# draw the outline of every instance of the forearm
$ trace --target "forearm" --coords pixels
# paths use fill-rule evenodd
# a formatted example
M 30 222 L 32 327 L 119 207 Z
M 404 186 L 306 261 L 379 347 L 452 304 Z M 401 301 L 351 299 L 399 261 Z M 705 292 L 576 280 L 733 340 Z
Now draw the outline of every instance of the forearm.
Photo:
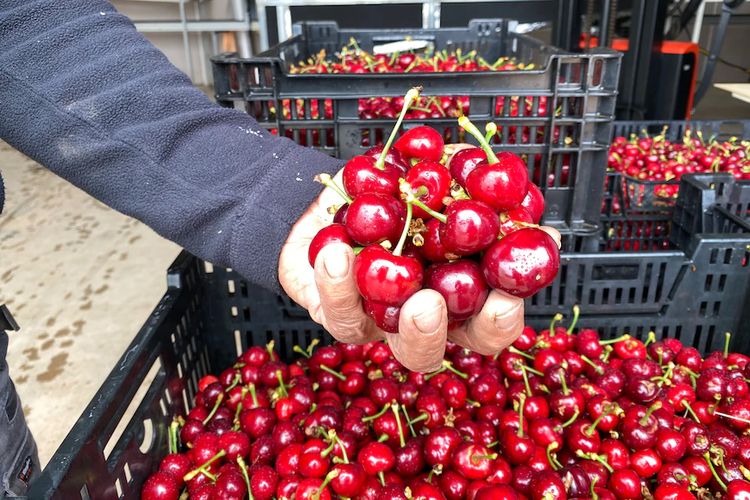
M 234 267 L 253 282 L 276 290 L 277 255 L 291 226 L 320 190 L 311 182 L 315 173 L 335 171 L 339 163 L 327 156 L 270 136 L 244 113 L 215 106 L 135 30 L 127 18 L 116 13 L 109 3 L 99 0 L 70 0 L 0 1 L 0 136 L 18 149 L 117 210 L 137 218 L 194 253 L 217 264 Z

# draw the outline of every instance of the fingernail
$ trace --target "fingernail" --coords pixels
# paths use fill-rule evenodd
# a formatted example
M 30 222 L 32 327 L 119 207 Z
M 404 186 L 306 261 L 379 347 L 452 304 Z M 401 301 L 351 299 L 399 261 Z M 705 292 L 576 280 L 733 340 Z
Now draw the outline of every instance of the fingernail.
M 349 268 L 349 262 L 347 258 L 339 254 L 335 256 L 332 255 L 327 257 L 324 262 L 324 266 L 328 277 L 335 280 L 343 278 L 348 274 Z
M 421 312 L 414 316 L 414 322 L 418 329 L 423 333 L 432 333 L 438 328 L 442 319 L 442 308 L 440 305 L 439 307 L 426 311 Z

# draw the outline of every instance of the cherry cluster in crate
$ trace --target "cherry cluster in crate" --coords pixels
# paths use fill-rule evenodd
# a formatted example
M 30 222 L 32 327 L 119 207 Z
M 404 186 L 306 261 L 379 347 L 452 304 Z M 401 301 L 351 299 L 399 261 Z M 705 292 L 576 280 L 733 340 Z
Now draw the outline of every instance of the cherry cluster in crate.
M 633 134 L 628 138 L 621 136 L 615 138 L 610 148 L 608 164 L 610 169 L 621 173 L 630 178 L 640 181 L 654 181 L 653 191 L 656 196 L 671 201 L 678 196 L 679 180 L 683 174 L 723 172 L 731 173 L 737 180 L 750 180 L 750 141 L 733 138 L 725 141 L 704 138 L 700 131 L 694 134 L 688 128 L 681 142 L 673 142 L 665 138 L 666 129 L 661 134 L 651 137 L 644 131 L 641 137 Z M 670 183 L 660 184 L 663 180 Z
M 320 230 L 310 244 L 309 261 L 313 266 L 321 249 L 332 242 L 343 243 L 357 248 L 353 272 L 366 311 L 384 331 L 397 333 L 401 307 L 409 297 L 424 287 L 438 291 L 446 300 L 449 320 L 456 326 L 475 315 L 482 307 L 491 287 L 519 297 L 528 297 L 550 284 L 559 270 L 559 249 L 553 237 L 537 225 L 543 215 L 544 201 L 541 191 L 529 180 L 526 164 L 513 153 L 495 154 L 484 136 L 466 117 L 459 118 L 459 124 L 478 139 L 481 146 L 457 151 L 446 166 L 445 146 L 440 134 L 426 125 L 407 130 L 393 143 L 406 111 L 418 94 L 417 88 L 407 94 L 401 113 L 386 145 L 350 159 L 343 168 L 343 189 L 328 176 L 319 176 L 319 180 L 339 193 L 344 203 L 335 209 L 334 223 Z
M 211 499 L 269 499 L 322 500 L 345 498 L 364 500 L 631 499 L 680 500 L 698 498 L 747 499 L 750 495 L 750 404 L 747 378 L 750 374 L 749 357 L 724 350 L 707 356 L 673 338 L 656 341 L 651 333 L 645 343 L 630 336 L 602 341 L 595 330 L 582 329 L 572 334 L 578 310 L 569 329 L 554 324 L 539 333 L 527 326 L 511 347 L 496 356 L 482 356 L 449 343 L 441 370 L 428 374 L 409 372 L 397 362 L 386 343 L 295 348 L 303 357 L 289 364 L 282 363 L 272 347 L 251 347 L 217 378 L 209 375 L 200 380 L 194 408 L 184 417 L 176 417 L 170 429 L 169 453 L 142 487 L 144 500 Z

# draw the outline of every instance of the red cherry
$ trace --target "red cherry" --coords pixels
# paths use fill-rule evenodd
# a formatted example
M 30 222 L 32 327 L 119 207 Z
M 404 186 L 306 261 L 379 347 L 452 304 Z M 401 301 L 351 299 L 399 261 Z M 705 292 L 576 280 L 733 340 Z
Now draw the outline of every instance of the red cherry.
M 444 142 L 440 133 L 434 129 L 428 126 L 418 126 L 404 132 L 394 143 L 394 147 L 405 157 L 411 159 L 430 160 L 428 161 L 439 162 L 442 158 L 443 154 Z
M 380 472 L 384 472 L 392 469 L 395 464 L 395 456 L 390 447 L 383 443 L 375 442 L 370 442 L 362 447 L 357 457 L 357 461 L 362 467 L 365 473 L 369 475 L 375 475 Z
M 504 212 L 500 214 L 500 233 L 503 235 L 507 235 L 524 227 L 524 224 L 534 223 L 533 218 L 525 208 L 521 207 L 517 207 L 517 208 Z
M 480 164 L 467 176 L 466 187 L 469 195 L 474 199 L 482 201 L 499 211 L 506 211 L 518 207 L 524 199 L 528 191 L 529 182 L 527 168 L 522 159 L 513 153 L 505 152 L 497 154 L 498 163 L 488 163 Z
M 422 161 L 412 167 L 406 175 L 405 179 L 416 193 L 420 194 L 420 188 L 426 189 L 426 193 L 416 196 L 419 200 L 433 210 L 440 211 L 443 206 L 443 199 L 450 194 L 451 176 L 447 169 L 442 165 L 438 163 L 429 161 Z M 413 208 L 415 217 L 426 219 L 431 216 L 421 208 L 416 206 Z
M 498 216 L 491 207 L 481 201 L 471 200 L 456 200 L 448 206 L 445 212 L 446 219 L 444 224 L 440 226 L 440 240 L 450 252 L 459 255 L 468 255 L 482 251 L 494 243 L 499 233 L 499 223 Z
M 401 172 L 402 176 L 406 174 L 409 169 L 409 165 L 397 149 L 390 148 L 388 152 L 386 153 L 385 162 L 398 168 Z M 371 148 L 364 153 L 365 156 L 369 156 L 378 159 L 382 153 L 384 147 L 382 144 Z
M 349 235 L 353 240 L 362 245 L 376 244 L 388 240 L 393 246 L 397 242 L 403 228 L 405 211 L 402 204 L 393 197 L 375 193 L 366 193 L 357 197 L 349 206 L 346 218 L 346 228 Z
M 346 227 L 342 224 L 338 224 L 334 223 L 320 230 L 312 240 L 308 252 L 308 261 L 313 268 L 318 254 L 323 247 L 331 243 L 343 243 L 352 246 L 353 242 L 347 231 Z
M 368 193 L 378 193 L 386 195 L 397 195 L 399 192 L 399 179 L 402 174 L 400 169 L 386 162 L 382 169 L 378 168 L 374 157 L 360 155 L 352 158 L 345 164 L 343 172 L 343 184 L 346 191 L 351 197 L 355 198 L 361 194 Z
M 492 288 L 501 290 L 518 297 L 524 298 L 529 297 L 551 283 L 557 275 L 560 262 L 558 247 L 554 240 L 544 231 L 534 228 L 526 228 L 514 232 L 495 243 L 488 249 L 482 259 L 481 265 L 486 281 Z
M 640 479 L 637 473 L 631 469 L 624 469 L 613 472 L 611 475 L 608 482 L 608 488 L 617 498 L 622 500 L 629 499 L 640 499 L 642 496 Z
M 365 299 L 363 301 L 363 307 L 367 315 L 374 320 L 377 326 L 382 330 L 389 333 L 398 333 L 399 329 L 400 307 L 385 304 Z
M 442 223 L 436 219 L 430 219 L 426 224 L 426 231 L 422 233 L 424 240 L 423 246 L 419 247 L 419 253 L 428 260 L 434 262 L 444 262 L 449 259 L 445 255 L 449 253 L 441 239 L 440 230 Z
M 177 479 L 168 472 L 158 471 L 149 477 L 144 484 L 141 493 L 141 498 L 147 500 L 178 500 L 180 493 L 180 486 Z
M 487 157 L 483 150 L 478 147 L 473 147 L 460 150 L 453 155 L 448 166 L 450 173 L 454 180 L 460 185 L 465 187 L 467 177 L 476 167 L 480 163 L 486 163 Z
M 423 272 L 421 264 L 416 259 L 392 254 L 379 245 L 365 247 L 355 259 L 353 272 L 358 289 L 361 295 L 368 300 L 388 305 L 401 306 L 407 299 L 421 288 L 423 279 Z
M 525 208 L 531 216 L 533 223 L 538 224 L 541 220 L 544 213 L 545 205 L 544 196 L 540 189 L 533 183 L 529 182 L 527 187 L 528 189 L 527 193 L 521 203 L 521 207 Z
M 484 281 L 479 265 L 472 261 L 466 260 L 460 260 L 452 262 L 432 265 L 425 271 L 425 287 L 438 291 L 445 298 L 449 320 L 466 320 L 480 311 L 487 297 L 489 291 Z

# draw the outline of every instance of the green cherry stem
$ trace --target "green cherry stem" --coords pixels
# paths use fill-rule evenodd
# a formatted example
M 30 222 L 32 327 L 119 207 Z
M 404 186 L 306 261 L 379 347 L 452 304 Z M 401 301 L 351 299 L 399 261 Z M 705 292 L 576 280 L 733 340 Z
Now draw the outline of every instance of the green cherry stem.
M 409 417 L 408 412 L 405 406 L 401 405 L 400 407 L 403 413 L 406 420 L 408 426 L 413 437 L 416 437 L 417 435 L 413 426 L 413 424 Z
M 499 162 L 499 160 L 492 149 L 489 143 L 479 129 L 465 116 L 460 116 L 458 119 L 458 125 L 471 134 L 478 142 L 480 146 L 485 152 L 487 156 L 487 162 L 490 164 L 495 164 Z
M 378 413 L 362 418 L 362 422 L 368 422 L 376 419 L 380 417 L 386 413 L 389 409 L 391 405 L 390 403 L 387 403 Z
M 374 166 L 382 171 L 385 167 L 385 159 L 406 115 L 406 114 L 413 103 L 419 96 L 422 87 L 414 87 L 407 92 L 404 99 L 404 103 L 402 109 L 394 127 L 391 132 L 390 136 L 378 158 Z
M 580 308 L 577 304 L 573 306 L 573 318 L 570 325 L 567 330 L 567 334 L 570 335 L 573 331 L 576 325 L 579 318 L 580 312 Z
M 250 481 L 247 470 L 247 466 L 244 460 L 241 456 L 237 456 L 237 463 L 239 467 L 246 485 L 249 497 L 249 500 L 254 500 L 251 490 Z
M 724 349 L 723 354 L 725 359 L 728 357 L 731 340 L 731 333 L 729 332 L 725 332 L 725 338 Z
M 405 447 L 406 444 L 405 441 L 404 433 L 400 417 L 399 410 L 399 403 L 394 403 L 391 407 L 395 418 L 398 430 L 400 445 L 401 448 Z
M 224 398 L 224 394 L 223 392 L 218 395 L 218 396 L 214 406 L 208 415 L 203 421 L 204 426 L 205 425 L 211 420 L 218 410 Z
M 493 122 L 488 122 L 485 127 L 485 139 L 488 143 L 497 133 L 497 129 L 498 131 L 497 125 Z
M 338 379 L 342 381 L 346 381 L 346 376 L 345 376 L 341 373 L 337 371 L 332 369 L 324 364 L 320 364 L 319 366 L 321 370 L 322 370 L 332 375 Z
M 170 423 L 169 432 L 169 454 L 177 453 L 177 429 L 179 425 L 178 420 L 174 420 Z
M 563 315 L 559 312 L 553 316 L 553 317 L 550 323 L 549 330 L 549 334 L 550 338 L 555 336 L 555 326 L 557 322 L 562 321 L 563 317 Z
M 718 474 L 710 457 L 709 452 L 705 452 L 703 456 L 709 467 L 711 471 L 714 478 L 721 488 L 725 491 L 727 490 L 727 485 L 723 482 L 721 478 Z
M 401 256 L 409 231 L 411 224 L 413 213 L 413 208 L 412 203 L 407 201 L 406 205 L 407 209 L 405 223 L 399 240 L 392 254 L 396 256 Z
M 325 173 L 317 174 L 314 180 L 319 183 L 331 189 L 339 195 L 347 204 L 351 204 L 353 200 L 333 179 L 329 174 Z
M 405 196 L 407 205 L 412 204 L 420 208 L 439 221 L 445 223 L 447 219 L 445 215 L 435 211 L 429 207 L 417 198 L 419 191 L 420 190 L 414 191 L 409 183 L 404 180 L 400 180 L 400 190 Z

